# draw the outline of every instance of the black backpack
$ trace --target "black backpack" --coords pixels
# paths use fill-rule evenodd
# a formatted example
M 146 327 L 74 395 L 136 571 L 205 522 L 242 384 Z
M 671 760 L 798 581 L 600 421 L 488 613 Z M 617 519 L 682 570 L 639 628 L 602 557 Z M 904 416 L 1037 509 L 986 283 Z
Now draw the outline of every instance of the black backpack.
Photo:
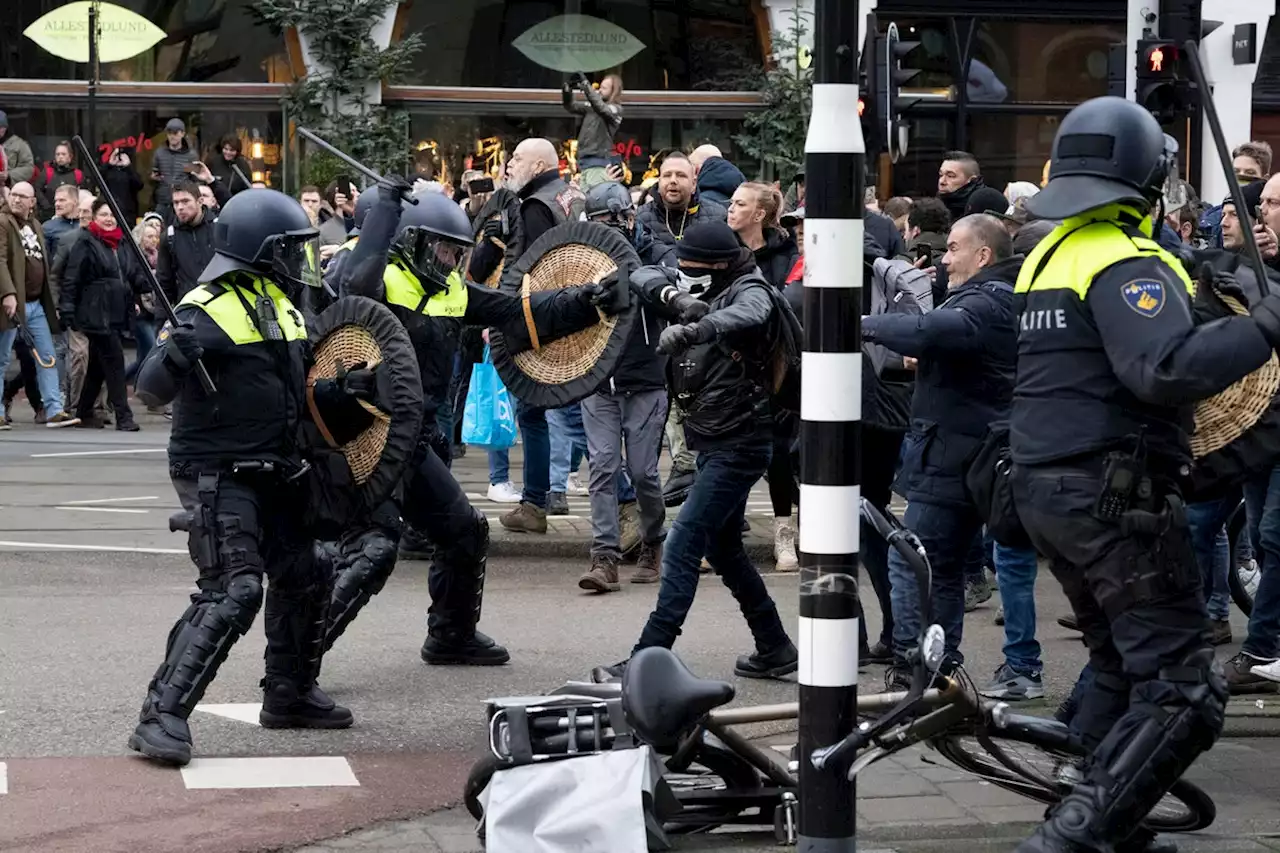
M 765 363 L 765 379 L 776 409 L 798 414 L 800 410 L 801 386 L 800 380 L 801 354 L 803 347 L 803 329 L 791 305 L 779 290 L 770 285 L 768 289 L 773 303 L 773 310 L 769 325 L 769 355 Z

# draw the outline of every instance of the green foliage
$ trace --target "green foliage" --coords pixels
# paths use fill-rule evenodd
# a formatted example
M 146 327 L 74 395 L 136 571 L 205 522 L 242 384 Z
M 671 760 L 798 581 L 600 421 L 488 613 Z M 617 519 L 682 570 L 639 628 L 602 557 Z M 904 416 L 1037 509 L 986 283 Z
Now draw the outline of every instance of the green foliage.
M 256 13 L 276 30 L 294 26 L 307 40 L 323 69 L 315 69 L 291 88 L 288 98 L 289 116 L 299 124 L 309 127 L 334 145 L 379 172 L 405 172 L 410 159 L 408 113 L 365 102 L 366 86 L 377 81 L 393 83 L 402 79 L 423 43 L 419 34 L 412 34 L 384 50 L 377 47 L 370 35 L 372 27 L 399 0 L 260 0 Z M 302 162 L 302 182 L 323 186 L 338 174 L 351 174 L 350 168 L 319 152 L 309 152 Z
M 793 22 L 789 31 L 774 33 L 773 45 L 776 62 L 764 72 L 759 89 L 764 101 L 762 108 L 747 115 L 743 123 L 743 131 L 733 138 L 744 152 L 761 163 L 764 174 L 759 177 L 779 180 L 784 187 L 791 183 L 799 172 L 803 171 L 805 143 L 812 106 L 812 89 L 813 75 L 808 51 L 802 47 L 801 41 L 807 29 L 804 18 L 808 16 L 797 5 L 791 13 Z

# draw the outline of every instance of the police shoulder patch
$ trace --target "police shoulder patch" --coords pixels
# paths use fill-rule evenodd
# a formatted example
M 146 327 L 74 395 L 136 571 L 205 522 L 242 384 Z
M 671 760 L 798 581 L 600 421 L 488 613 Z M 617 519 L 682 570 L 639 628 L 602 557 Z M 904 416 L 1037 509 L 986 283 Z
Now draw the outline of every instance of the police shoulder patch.
M 1136 279 L 1123 284 L 1121 288 L 1122 296 L 1126 304 L 1134 311 L 1143 317 L 1152 318 L 1159 314 L 1166 302 L 1165 286 L 1162 282 L 1154 279 Z

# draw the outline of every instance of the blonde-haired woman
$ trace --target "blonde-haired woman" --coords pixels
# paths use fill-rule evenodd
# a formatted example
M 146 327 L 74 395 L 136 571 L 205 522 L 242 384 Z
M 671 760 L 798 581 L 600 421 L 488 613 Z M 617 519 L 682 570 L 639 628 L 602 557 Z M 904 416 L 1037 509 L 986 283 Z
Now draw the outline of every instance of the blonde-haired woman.
M 154 295 L 148 292 L 135 295 L 135 312 L 131 324 L 136 347 L 136 359 L 126 371 L 126 382 L 132 383 L 140 366 L 155 342 L 158 324 Z M 152 272 L 156 268 L 159 244 L 162 237 L 161 219 L 148 215 L 133 228 L 133 235 L 142 251 Z M 154 414 L 164 411 L 163 407 L 148 407 Z
M 773 185 L 759 182 L 748 182 L 740 185 L 733 195 L 728 206 L 727 221 L 731 229 L 735 231 L 742 243 L 754 252 L 757 265 L 768 281 L 780 290 L 785 286 L 787 277 L 799 256 L 799 250 L 791 233 L 781 227 L 779 221 L 783 200 L 781 191 Z
M 757 265 L 765 278 L 781 292 L 787 280 L 799 257 L 799 250 L 791 233 L 780 226 L 779 218 L 783 201 L 781 190 L 770 184 L 749 181 L 740 185 L 731 198 L 726 220 L 743 244 L 754 252 Z M 779 411 L 775 416 L 773 452 L 767 476 L 774 517 L 774 552 L 777 571 L 796 571 L 798 567 L 794 528 L 791 522 L 792 508 L 797 498 L 795 480 L 791 462 L 791 447 L 799 425 L 794 417 Z

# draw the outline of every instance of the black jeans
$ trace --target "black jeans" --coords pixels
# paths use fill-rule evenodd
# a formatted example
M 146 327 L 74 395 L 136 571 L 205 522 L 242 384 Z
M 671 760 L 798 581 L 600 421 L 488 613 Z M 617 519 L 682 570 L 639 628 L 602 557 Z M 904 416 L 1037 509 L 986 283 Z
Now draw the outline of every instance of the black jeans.
M 895 476 L 904 432 L 864 424 L 862 432 L 861 493 L 872 505 L 883 511 L 887 509 L 892 497 L 891 487 Z M 894 622 L 891 600 L 888 561 L 888 544 L 865 520 L 861 520 L 861 559 L 870 579 L 881 610 L 882 618 L 879 642 L 891 648 Z M 859 599 L 859 644 L 864 651 L 869 647 L 865 616 Z
M 667 537 L 663 555 L 660 586 L 657 602 L 632 653 L 651 646 L 672 647 L 693 603 L 699 579 L 699 566 L 705 556 L 739 604 L 759 651 L 769 651 L 790 642 L 761 575 L 748 558 L 742 542 L 741 527 L 750 490 L 768 468 L 773 437 L 766 435 L 729 448 L 701 451 L 697 457 L 698 476 Z
M 118 425 L 132 422 L 133 415 L 127 401 L 127 386 L 123 347 L 119 332 L 85 333 L 89 346 L 89 357 L 85 380 L 77 407 L 77 416 L 83 419 L 92 418 L 95 401 L 104 383 L 106 384 L 108 401 L 114 410 Z

